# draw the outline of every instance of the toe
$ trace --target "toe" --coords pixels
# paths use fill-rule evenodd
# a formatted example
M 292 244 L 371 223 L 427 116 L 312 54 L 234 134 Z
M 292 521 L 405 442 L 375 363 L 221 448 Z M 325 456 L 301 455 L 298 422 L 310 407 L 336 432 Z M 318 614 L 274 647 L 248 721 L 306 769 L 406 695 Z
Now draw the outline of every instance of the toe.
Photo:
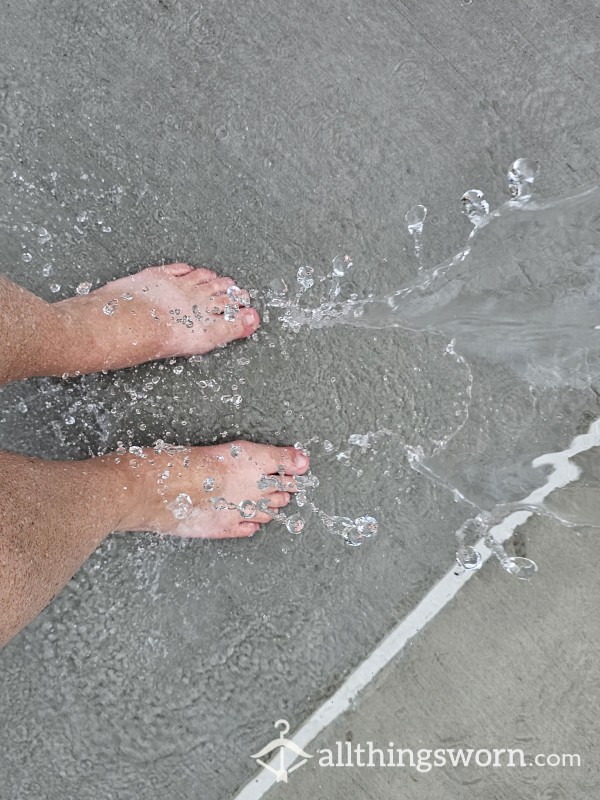
M 168 274 L 174 277 L 180 277 L 187 274 L 195 271 L 193 267 L 185 263 L 178 262 L 171 264 L 162 266 L 161 269 Z
M 202 267 L 195 269 L 193 275 L 195 283 L 202 284 L 206 283 L 217 278 L 217 273 L 207 268 Z
M 282 508 L 289 504 L 291 497 L 289 493 L 285 492 L 276 492 L 269 496 L 269 507 L 277 509 Z
M 299 450 L 293 447 L 278 447 L 266 445 L 253 445 L 254 452 L 253 454 L 265 475 L 279 473 L 282 466 L 286 475 L 287 476 L 304 474 L 309 469 L 309 457 L 304 454 Z
M 232 532 L 232 536 L 237 537 L 246 537 L 250 536 L 256 532 L 260 527 L 260 523 L 256 522 L 239 522 L 236 526 Z
M 288 474 L 281 476 L 280 480 L 282 488 L 286 492 L 290 492 L 295 493 L 299 491 L 298 487 L 295 480 L 294 476 Z
M 242 338 L 246 338 L 253 334 L 259 326 L 260 322 L 260 318 L 256 310 L 251 308 L 243 308 L 238 313 L 234 320 L 228 320 L 221 316 L 213 317 L 214 321 L 210 331 L 211 337 L 218 343 L 224 343 Z
M 206 283 L 204 288 L 212 295 L 220 294 L 227 291 L 228 287 L 236 285 L 234 280 L 228 277 L 218 277 Z
M 266 513 L 260 512 L 256 514 L 253 520 L 254 524 L 267 524 L 273 520 L 273 515 Z M 275 509 L 273 509 L 273 514 L 277 513 Z
M 224 312 L 226 306 L 231 305 L 231 301 L 227 294 L 220 294 L 215 296 L 211 296 L 206 304 L 205 311 L 210 314 L 220 314 Z

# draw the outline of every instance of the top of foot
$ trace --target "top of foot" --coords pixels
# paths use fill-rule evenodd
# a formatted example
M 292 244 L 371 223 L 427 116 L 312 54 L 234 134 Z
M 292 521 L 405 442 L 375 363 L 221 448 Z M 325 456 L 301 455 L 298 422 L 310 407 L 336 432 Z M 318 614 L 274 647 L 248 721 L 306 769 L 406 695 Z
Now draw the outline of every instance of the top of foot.
M 238 289 L 230 277 L 219 277 L 211 270 L 177 263 L 164 266 L 146 268 L 136 274 L 116 280 L 92 292 L 57 303 L 54 307 L 66 332 L 65 341 L 72 342 L 68 356 L 69 372 L 84 373 L 101 370 L 113 370 L 167 357 L 202 355 L 233 340 L 248 337 L 258 329 L 260 321 L 257 311 L 250 307 L 249 292 Z
M 278 447 L 242 441 L 227 444 L 193 448 L 174 447 L 159 443 L 153 448 L 136 448 L 130 452 L 104 457 L 110 466 L 118 472 L 118 488 L 126 508 L 121 524 L 121 530 L 146 530 L 187 537 L 221 538 L 250 536 L 289 503 L 292 494 L 298 491 L 297 478 L 309 469 L 309 457 L 293 447 Z

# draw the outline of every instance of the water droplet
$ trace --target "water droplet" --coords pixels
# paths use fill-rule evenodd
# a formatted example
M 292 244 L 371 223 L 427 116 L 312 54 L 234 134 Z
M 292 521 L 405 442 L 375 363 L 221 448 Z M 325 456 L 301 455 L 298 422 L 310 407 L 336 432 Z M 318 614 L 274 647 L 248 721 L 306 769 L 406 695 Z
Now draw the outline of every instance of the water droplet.
M 333 452 L 334 448 L 334 446 L 332 442 L 328 440 L 324 440 L 323 443 L 323 448 L 325 452 L 329 453 Z
M 215 510 L 220 511 L 226 510 L 228 507 L 228 503 L 224 498 L 220 497 L 221 498 L 215 498 L 211 499 L 211 504 Z
M 77 295 L 87 295 L 90 291 L 93 285 L 89 282 L 82 282 L 76 287 L 76 291 Z
M 208 492 L 213 491 L 215 484 L 215 479 L 211 477 L 207 477 L 203 483 L 203 485 L 204 491 Z
M 236 445 L 232 445 L 231 448 L 231 453 L 232 457 L 236 458 L 243 452 L 242 447 Z
M 472 189 L 463 194 L 462 201 L 463 211 L 474 226 L 478 225 L 486 218 L 489 213 L 489 203 L 485 200 L 482 190 Z
M 356 530 L 354 523 L 350 518 L 344 517 L 334 516 L 323 520 L 326 527 L 333 533 L 346 537 L 350 530 Z
M 459 565 L 463 567 L 466 570 L 478 570 L 482 565 L 482 558 L 480 553 L 473 547 L 469 545 L 465 545 L 458 550 L 456 555 L 456 559 Z
M 238 315 L 239 309 L 238 305 L 230 304 L 226 304 L 224 311 L 224 319 L 229 322 L 235 321 Z
M 283 485 L 278 477 L 272 476 L 262 476 L 259 480 L 257 484 L 258 488 L 262 491 L 264 491 L 270 488 L 275 488 L 280 491 L 283 491 Z
M 178 365 L 174 367 L 173 368 L 172 372 L 177 375 L 180 375 L 183 371 L 184 367 L 182 365 Z
M 103 312 L 105 315 L 112 316 L 115 312 L 118 302 L 119 301 L 115 299 L 108 302 L 103 308 Z
M 359 534 L 364 537 L 367 538 L 371 537 L 377 534 L 378 530 L 378 522 L 373 516 L 363 516 L 356 519 L 354 523 Z
M 53 268 L 51 264 L 45 264 L 42 268 L 42 273 L 44 277 L 49 277 L 53 270 Z
M 26 252 L 22 254 L 22 260 L 25 262 L 30 262 L 32 261 L 32 257 L 31 253 L 27 252 Z
M 190 357 L 189 356 L 188 362 L 192 364 L 196 364 L 201 363 L 203 359 L 203 355 L 194 355 Z
M 234 285 L 227 288 L 226 292 L 228 296 L 232 303 L 237 305 L 246 307 L 250 306 L 250 297 L 248 292 Z
M 285 523 L 285 525 L 289 532 L 293 534 L 297 534 L 301 533 L 305 525 L 305 522 L 303 518 L 300 514 L 295 514 L 288 517 Z
M 65 419 L 65 423 L 68 425 L 73 425 L 75 422 L 75 418 L 72 416 L 67 416 Z
M 59 292 L 61 288 L 60 284 L 56 283 L 52 283 L 49 287 L 51 292 L 55 293 Z
M 422 247 L 422 234 L 427 213 L 427 208 L 419 204 L 410 209 L 405 215 L 405 219 L 409 233 L 413 238 L 414 243 L 415 255 L 420 258 Z
M 523 580 L 529 580 L 539 569 L 533 560 L 522 557 L 509 557 L 505 559 L 501 559 L 501 563 L 503 567 L 508 573 L 517 578 Z
M 126 292 L 121 295 L 124 300 L 129 301 L 133 300 L 133 294 Z
M 192 501 L 189 495 L 182 492 L 181 494 L 177 495 L 176 499 L 166 506 L 172 513 L 176 519 L 184 519 L 189 516 L 193 509 Z
M 366 449 L 369 445 L 369 440 L 370 438 L 368 434 L 352 434 L 348 439 L 348 443 L 352 445 L 358 446 Z
M 139 457 L 143 457 L 144 453 L 142 448 L 138 446 L 133 446 L 129 447 L 129 453 Z
M 353 262 L 349 255 L 345 255 L 339 254 L 334 258 L 332 262 L 333 268 L 333 275 L 337 277 L 341 277 L 345 275 L 346 271 L 353 266 Z
M 304 290 L 310 289 L 314 284 L 314 278 L 312 277 L 314 273 L 314 269 L 309 266 L 303 266 L 298 269 L 297 276 L 297 281 Z
M 531 194 L 532 186 L 539 169 L 539 164 L 524 158 L 518 158 L 511 166 L 507 175 L 508 179 L 509 191 L 512 197 L 516 199 L 528 197 Z
M 302 475 L 296 477 L 295 480 L 297 487 L 303 490 L 310 488 L 317 488 L 320 482 L 317 476 L 309 472 L 309 473 Z
M 245 519 L 249 519 L 253 518 L 256 514 L 256 510 L 255 503 L 251 500 L 244 500 L 239 506 L 240 515 Z
M 26 403 L 22 400 L 17 404 L 17 408 L 20 413 L 25 414 L 28 412 L 28 407 Z

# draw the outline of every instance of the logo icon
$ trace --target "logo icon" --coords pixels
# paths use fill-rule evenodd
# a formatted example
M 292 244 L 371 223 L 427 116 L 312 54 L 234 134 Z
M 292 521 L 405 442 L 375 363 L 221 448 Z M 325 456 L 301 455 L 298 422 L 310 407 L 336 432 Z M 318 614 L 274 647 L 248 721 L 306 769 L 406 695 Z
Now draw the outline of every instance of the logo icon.
M 285 719 L 280 719 L 273 724 L 276 729 L 281 728 L 279 737 L 271 741 L 257 753 L 251 756 L 260 765 L 274 774 L 277 782 L 287 782 L 289 774 L 304 764 L 307 760 L 313 756 L 305 752 L 291 740 L 284 738 L 290 729 L 289 723 Z M 285 751 L 286 749 L 301 757 L 301 760 L 294 764 L 287 770 L 285 766 Z M 274 767 L 262 760 L 266 756 L 270 753 L 274 752 L 279 748 L 279 767 Z

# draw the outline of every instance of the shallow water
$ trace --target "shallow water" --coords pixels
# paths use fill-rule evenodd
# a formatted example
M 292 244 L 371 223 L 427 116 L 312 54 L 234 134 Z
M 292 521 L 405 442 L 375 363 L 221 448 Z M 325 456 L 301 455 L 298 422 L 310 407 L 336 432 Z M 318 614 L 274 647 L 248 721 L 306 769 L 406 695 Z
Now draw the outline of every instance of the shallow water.
M 519 158 L 507 172 L 511 199 L 491 213 L 481 190 L 468 190 L 463 198 L 464 211 L 475 226 L 463 249 L 443 263 L 420 273 L 414 282 L 380 298 L 340 297 L 340 262 L 345 261 L 346 271 L 355 267 L 350 256 L 334 258 L 333 269 L 319 279 L 329 292 L 326 300 L 314 306 L 302 296 L 310 287 L 303 284 L 304 267 L 298 274 L 302 290 L 289 300 L 286 292 L 272 292 L 270 304 L 284 311 L 280 318 L 289 330 L 328 328 L 337 325 L 383 330 L 393 328 L 438 334 L 447 342 L 446 352 L 457 360 L 457 368 L 465 374 L 462 390 L 448 400 L 456 408 L 456 423 L 428 448 L 403 441 L 411 466 L 425 476 L 441 482 L 457 499 L 472 506 L 478 514 L 457 531 L 460 564 L 471 567 L 480 565 L 474 552 L 464 550 L 468 532 L 482 536 L 505 516 L 522 507 L 543 514 L 556 514 L 561 502 L 541 497 L 536 507 L 522 492 L 536 480 L 545 484 L 543 453 L 568 448 L 570 425 L 563 431 L 560 417 L 547 420 L 547 431 L 522 426 L 524 421 L 540 413 L 536 403 L 539 392 L 577 389 L 597 394 L 600 377 L 600 186 L 592 185 L 551 201 L 538 202 L 531 193 L 538 166 Z M 505 365 L 520 384 L 519 397 L 489 396 L 473 408 L 473 393 L 478 371 L 469 362 L 479 358 Z M 407 213 L 407 224 L 419 258 L 426 211 L 421 205 Z M 508 559 L 497 543 L 494 547 L 505 569 L 528 578 L 534 565 Z M 371 440 L 396 434 L 392 430 L 356 435 L 353 443 L 368 447 Z M 580 515 L 575 516 L 580 523 L 600 525 L 600 518 Z M 462 445 L 467 440 L 476 451 L 465 461 Z M 503 442 L 497 442 L 497 425 L 504 425 Z M 472 413 L 480 425 L 473 442 Z M 492 426 L 496 432 L 492 442 L 485 435 Z
M 340 327 L 286 332 L 273 309 L 256 342 L 239 343 L 198 363 L 176 361 L 106 376 L 20 383 L 0 392 L 0 444 L 41 456 L 71 458 L 166 438 L 186 445 L 240 436 L 277 443 L 310 442 L 318 507 L 354 519 L 369 512 L 381 521 L 377 539 L 353 549 L 310 519 L 299 536 L 279 526 L 245 543 L 178 542 L 146 535 L 110 537 L 42 616 L 0 654 L 0 738 L 2 791 L 12 798 L 227 798 L 257 767 L 249 755 L 272 737 L 273 721 L 284 716 L 295 728 L 447 570 L 457 548 L 453 534 L 476 511 L 443 485 L 412 469 L 407 447 L 429 454 L 469 415 L 466 423 L 437 455 L 436 470 L 467 497 L 475 485 L 481 508 L 524 497 L 539 486 L 541 470 L 529 466 L 537 455 L 566 445 L 600 414 L 598 399 L 590 387 L 535 388 L 494 354 L 467 356 L 474 382 L 468 399 L 469 369 L 446 349 L 451 336 L 403 330 Z M 0 220 L 3 273 L 52 301 L 154 263 L 181 260 L 210 266 L 261 292 L 276 278 L 295 287 L 297 268 L 312 264 L 318 279 L 338 253 L 350 253 L 355 264 L 340 283 L 344 293 L 382 298 L 428 274 L 428 268 L 463 248 L 470 224 L 460 213 L 460 196 L 469 185 L 483 188 L 492 208 L 507 194 L 499 171 L 521 152 L 542 160 L 538 196 L 549 199 L 599 176 L 597 31 L 588 7 L 576 2 L 571 15 L 536 1 L 518 9 L 501 3 L 361 4 L 348 0 L 317 4 L 257 0 L 248 3 L 144 0 L 127 5 L 55 0 L 23 0 L 6 8 L 0 88 Z M 418 259 L 405 217 L 409 209 L 427 206 Z

